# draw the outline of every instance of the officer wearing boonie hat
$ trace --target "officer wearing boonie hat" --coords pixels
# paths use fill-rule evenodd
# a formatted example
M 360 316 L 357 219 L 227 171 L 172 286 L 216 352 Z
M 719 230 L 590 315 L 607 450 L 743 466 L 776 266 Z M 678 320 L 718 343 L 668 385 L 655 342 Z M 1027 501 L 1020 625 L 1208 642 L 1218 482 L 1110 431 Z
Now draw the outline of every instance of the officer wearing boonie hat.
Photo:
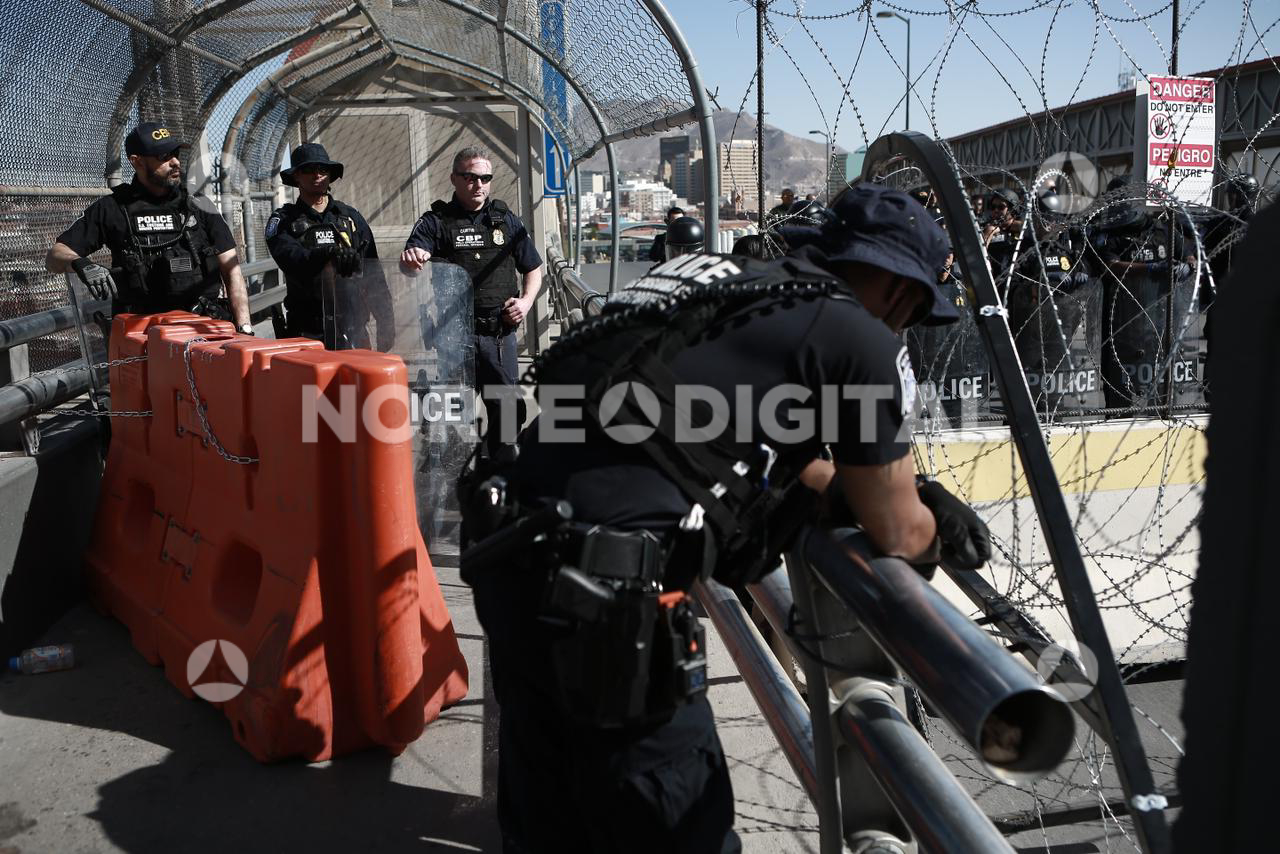
M 942 323 L 957 319 L 956 307 L 939 297 L 935 279 L 949 249 L 944 232 L 918 203 L 900 191 L 859 183 L 835 200 L 820 224 L 790 231 L 796 254 L 767 262 L 742 256 L 696 253 L 674 256 L 609 300 L 602 317 L 585 320 L 539 357 L 539 393 L 555 389 L 561 407 L 545 410 L 522 434 L 518 458 L 501 472 L 516 503 L 505 520 L 473 515 L 477 504 L 464 497 L 468 538 L 508 534 L 521 516 L 556 500 L 570 503 L 575 522 L 596 542 L 653 542 L 653 548 L 589 548 L 578 538 L 551 552 L 528 547 L 490 572 L 466 550 L 461 563 L 488 641 L 500 714 L 498 818 L 511 850 L 550 851 L 575 838 L 582 850 L 737 852 L 733 792 L 703 680 L 676 680 L 667 665 L 646 660 L 657 624 L 639 619 L 639 601 L 616 596 L 605 616 L 584 613 L 567 622 L 552 595 L 565 567 L 602 585 L 641 578 L 676 598 L 698 577 L 750 583 L 752 566 L 771 570 L 799 519 L 818 519 L 824 509 L 847 507 L 880 551 L 905 557 L 930 575 L 940 553 L 951 565 L 975 568 L 991 557 L 989 532 L 973 511 L 933 481 L 917 485 L 907 426 L 913 411 L 915 382 L 906 348 L 895 331 L 912 322 Z M 629 397 L 648 384 L 656 412 L 644 407 L 644 439 L 621 439 L 602 399 L 620 388 Z M 680 424 L 693 420 L 699 436 L 681 438 Z M 723 412 L 715 428 L 698 412 Z M 683 388 L 696 406 L 676 409 Z M 787 496 L 770 507 L 768 489 Z M 574 387 L 584 398 L 564 397 Z
M 284 301 L 288 335 L 324 340 L 339 348 L 345 345 L 335 326 L 345 324 L 332 316 L 328 322 L 332 328 L 327 331 L 322 279 L 326 273 L 345 279 L 363 273 L 365 277 L 381 277 L 381 269 L 375 262 L 362 271 L 361 259 L 377 262 L 378 254 L 372 231 L 358 210 L 333 198 L 330 192 L 332 183 L 342 178 L 345 170 L 342 163 L 332 160 L 323 145 L 306 142 L 293 150 L 289 167 L 280 171 L 281 183 L 299 189 L 298 199 L 275 210 L 266 225 L 265 234 L 270 253 L 285 275 L 288 290 Z M 329 314 L 342 310 L 333 304 Z M 336 299 L 341 296 L 335 291 L 330 296 Z
M 822 221 L 820 226 L 781 228 L 781 234 L 796 256 L 838 274 L 856 275 L 847 265 L 864 264 L 893 273 L 895 284 L 900 279 L 918 286 L 920 296 L 912 314 L 904 314 L 902 308 L 910 298 L 908 289 L 896 289 L 893 298 L 899 310 L 892 318 L 882 317 L 895 330 L 919 323 L 942 326 L 960 319 L 956 306 L 938 289 L 938 275 L 951 251 L 948 236 L 923 206 L 905 193 L 879 184 L 860 182 L 842 191 L 829 207 L 818 214 Z
M 74 271 L 95 297 L 113 300 L 113 311 L 150 313 L 186 309 L 222 319 L 233 319 L 242 332 L 251 332 L 247 292 L 233 237 L 216 207 L 201 194 L 189 194 L 183 182 L 179 152 L 189 147 L 170 126 L 148 121 L 135 127 L 125 139 L 125 152 L 136 174 L 131 182 L 113 188 L 111 194 L 92 203 L 81 217 L 60 235 L 45 259 L 50 272 Z M 86 257 L 104 246 L 111 250 L 111 272 Z M 227 300 L 218 296 L 225 285 Z

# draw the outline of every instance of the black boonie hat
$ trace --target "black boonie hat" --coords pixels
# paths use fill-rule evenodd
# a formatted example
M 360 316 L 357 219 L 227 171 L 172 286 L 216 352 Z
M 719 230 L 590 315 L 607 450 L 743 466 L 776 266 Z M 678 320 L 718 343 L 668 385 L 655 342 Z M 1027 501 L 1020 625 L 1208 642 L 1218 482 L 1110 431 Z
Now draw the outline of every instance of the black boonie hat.
M 157 157 L 164 157 L 179 148 L 188 147 L 187 143 L 178 138 L 174 132 L 166 126 L 155 122 L 147 122 L 137 125 L 127 136 L 124 143 L 126 155 L 135 155 Z
M 860 182 L 843 191 L 822 214 L 822 223 L 818 226 L 779 229 L 790 247 L 813 246 L 829 261 L 854 261 L 868 264 L 921 283 L 928 288 L 933 298 L 929 313 L 921 322 L 927 325 L 941 325 L 957 321 L 960 315 L 953 301 L 944 297 L 936 280 L 951 248 L 945 232 L 924 207 L 906 193 L 880 184 Z
M 293 149 L 290 168 L 281 170 L 279 174 L 283 183 L 289 186 L 298 186 L 294 176 L 295 171 L 305 166 L 321 165 L 329 168 L 331 181 L 335 181 L 341 178 L 344 172 L 343 164 L 330 159 L 324 147 L 317 143 L 305 143 Z

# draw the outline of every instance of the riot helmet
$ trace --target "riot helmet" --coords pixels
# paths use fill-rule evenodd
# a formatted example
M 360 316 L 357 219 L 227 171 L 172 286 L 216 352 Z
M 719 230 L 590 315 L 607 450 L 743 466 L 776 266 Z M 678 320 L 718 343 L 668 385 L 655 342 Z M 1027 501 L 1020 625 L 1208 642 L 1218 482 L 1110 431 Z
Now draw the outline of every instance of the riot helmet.
M 665 256 L 667 260 L 683 255 L 695 253 L 702 250 L 704 243 L 704 232 L 702 224 L 696 219 L 688 216 L 677 218 L 668 226 L 665 237 Z
M 1256 202 L 1261 190 L 1259 183 L 1252 174 L 1239 172 L 1229 176 L 1226 180 L 1224 188 L 1224 203 L 1228 209 L 1233 210 L 1248 206 L 1252 207 Z

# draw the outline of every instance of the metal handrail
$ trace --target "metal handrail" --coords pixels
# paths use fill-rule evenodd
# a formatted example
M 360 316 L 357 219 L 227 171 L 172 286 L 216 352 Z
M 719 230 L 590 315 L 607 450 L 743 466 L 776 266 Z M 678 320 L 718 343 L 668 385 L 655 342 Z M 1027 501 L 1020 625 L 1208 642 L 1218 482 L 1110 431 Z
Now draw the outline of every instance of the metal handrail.
M 1011 851 L 1007 842 L 904 715 L 895 687 L 898 666 L 905 667 L 931 704 L 947 717 L 982 758 L 984 734 L 1005 726 L 1018 726 L 1022 739 L 1018 757 L 988 764 L 1000 778 L 1027 780 L 1055 768 L 1070 748 L 1074 723 L 1064 702 L 900 559 L 869 556 L 859 535 L 834 543 L 828 533 L 812 529 L 800 539 L 806 545 L 787 562 L 799 595 L 794 598 L 786 571 L 777 570 L 747 589 L 772 627 L 785 638 L 806 670 L 810 708 L 805 715 L 798 693 L 731 591 L 711 580 L 694 589 L 804 789 L 819 811 L 823 852 L 836 851 L 857 832 L 891 832 L 897 820 L 928 850 Z M 792 619 L 804 626 L 811 646 L 794 642 Z M 857 766 L 841 745 L 856 749 Z M 832 611 L 845 631 L 834 631 Z
M 50 309 L 0 321 L 0 352 L 48 335 L 71 328 L 75 323 L 74 311 L 69 304 Z M 111 305 L 106 301 L 96 301 L 83 306 L 87 312 L 108 309 Z
M 570 324 L 578 319 L 573 316 L 573 310 L 579 311 L 582 318 L 598 315 L 608 300 L 608 295 L 595 291 L 564 258 L 559 249 L 554 246 L 548 246 L 546 250 L 548 268 L 556 295 L 565 307 L 564 323 Z

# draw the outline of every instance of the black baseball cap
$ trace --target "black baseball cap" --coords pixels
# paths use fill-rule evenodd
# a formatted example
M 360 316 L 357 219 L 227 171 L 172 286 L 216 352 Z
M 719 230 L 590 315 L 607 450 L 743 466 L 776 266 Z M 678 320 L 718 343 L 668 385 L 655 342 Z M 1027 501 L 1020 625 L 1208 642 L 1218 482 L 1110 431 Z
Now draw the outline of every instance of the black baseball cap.
M 922 205 L 903 191 L 870 182 L 859 182 L 844 190 L 823 213 L 821 225 L 780 229 L 789 247 L 814 246 L 821 258 L 831 262 L 848 261 L 865 263 L 918 282 L 928 288 L 934 299 L 929 312 L 921 322 L 926 325 L 944 325 L 958 320 L 960 315 L 952 300 L 946 298 L 938 286 L 938 275 L 950 250 L 950 243 L 945 232 Z
M 179 148 L 188 147 L 188 143 L 181 140 L 172 129 L 162 124 L 153 122 L 147 122 L 137 125 L 125 138 L 125 151 L 127 155 L 136 155 L 156 157 L 162 157 L 170 154 Z

